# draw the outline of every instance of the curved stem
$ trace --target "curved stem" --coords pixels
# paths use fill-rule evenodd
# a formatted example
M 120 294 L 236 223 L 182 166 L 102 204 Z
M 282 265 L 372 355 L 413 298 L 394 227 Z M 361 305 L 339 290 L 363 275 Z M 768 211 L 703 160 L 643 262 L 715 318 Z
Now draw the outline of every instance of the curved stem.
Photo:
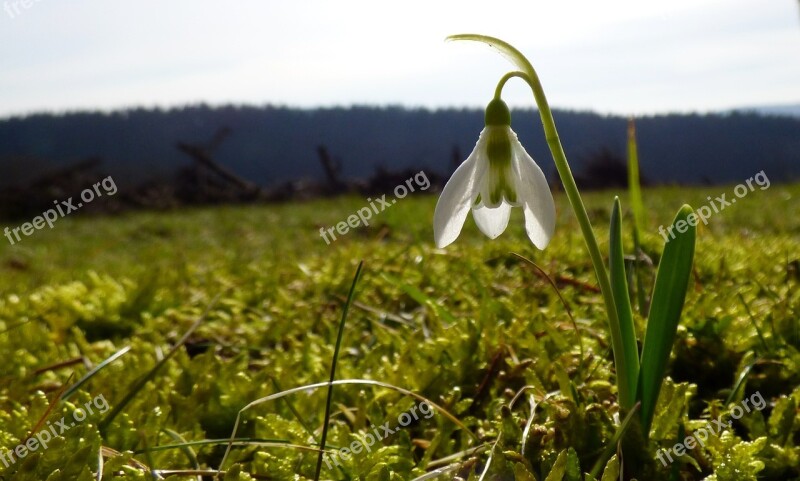
M 631 408 L 625 400 L 632 399 L 635 395 L 632 391 L 636 379 L 628 379 L 619 319 L 613 296 L 609 278 L 592 226 L 564 152 L 547 99 L 537 74 L 530 62 L 521 53 L 508 43 L 493 37 L 474 34 L 462 34 L 448 37 L 447 40 L 467 40 L 483 42 L 496 49 L 514 64 L 522 72 L 512 72 L 506 75 L 498 87 L 500 90 L 507 80 L 515 76 L 525 79 L 532 90 L 541 118 L 546 140 L 553 156 L 554 162 L 568 199 L 580 226 L 600 287 L 604 300 L 612 338 L 612 344 L 617 372 L 620 405 L 627 410 Z
M 499 81 L 495 91 L 494 98 L 496 101 L 501 99 L 502 90 L 509 79 L 516 77 L 521 78 L 527 82 L 530 86 L 530 83 L 525 72 L 519 71 L 513 71 L 505 74 Z

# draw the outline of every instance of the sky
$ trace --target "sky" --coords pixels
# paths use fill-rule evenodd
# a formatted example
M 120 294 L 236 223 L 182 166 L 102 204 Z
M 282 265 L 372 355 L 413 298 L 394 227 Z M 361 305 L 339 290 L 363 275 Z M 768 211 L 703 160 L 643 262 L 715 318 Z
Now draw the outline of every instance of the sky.
M 430 108 L 483 106 L 490 100 L 497 82 L 512 66 L 483 44 L 443 41 L 448 34 L 478 33 L 501 37 L 526 54 L 536 68 L 552 107 L 636 115 L 675 112 L 703 112 L 764 105 L 800 104 L 800 3 L 796 0 L 676 0 L 652 2 L 638 0 L 508 1 L 311 1 L 239 0 L 227 2 L 204 0 L 0 0 L 0 117 L 38 112 L 179 106 L 189 104 L 273 104 L 300 107 L 363 105 L 398 105 Z M 510 82 L 503 96 L 513 107 L 532 107 L 531 93 L 519 79 Z

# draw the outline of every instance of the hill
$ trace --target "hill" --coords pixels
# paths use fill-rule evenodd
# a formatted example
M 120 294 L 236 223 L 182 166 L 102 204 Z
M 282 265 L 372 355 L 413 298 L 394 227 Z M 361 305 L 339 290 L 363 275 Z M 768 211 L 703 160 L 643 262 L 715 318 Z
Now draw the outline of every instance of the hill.
M 481 109 L 451 109 L 434 111 L 393 107 L 361 107 L 303 110 L 271 106 L 194 106 L 167 110 L 136 109 L 109 113 L 83 112 L 60 115 L 40 114 L 0 120 L 0 160 L 6 173 L 0 186 L 29 181 L 45 173 L 91 157 L 100 157 L 104 171 L 116 177 L 121 185 L 167 176 L 192 161 L 175 147 L 178 142 L 205 143 L 223 128 L 230 129 L 230 136 L 213 152 L 217 161 L 242 177 L 261 185 L 273 185 L 291 180 L 325 176 L 318 159 L 317 146 L 325 146 L 333 158 L 340 158 L 344 177 L 365 178 L 380 165 L 391 169 L 420 168 L 447 175 L 471 150 L 483 125 Z M 655 183 L 716 183 L 739 182 L 764 169 L 773 181 L 790 180 L 800 177 L 800 118 L 765 116 L 754 113 L 733 112 L 713 115 L 669 115 L 638 118 L 637 125 L 643 176 Z M 577 171 L 597 157 L 624 159 L 626 118 L 585 112 L 555 111 L 555 117 L 564 147 Z M 554 170 L 535 110 L 514 111 L 513 129 L 552 179 Z

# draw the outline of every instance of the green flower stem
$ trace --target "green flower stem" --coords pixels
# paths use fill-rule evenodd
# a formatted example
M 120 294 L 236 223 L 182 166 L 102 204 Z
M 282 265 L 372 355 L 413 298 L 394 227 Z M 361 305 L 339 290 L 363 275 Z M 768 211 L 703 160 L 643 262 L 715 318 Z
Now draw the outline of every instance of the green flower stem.
M 500 100 L 501 98 L 502 90 L 509 79 L 516 77 L 521 78 L 527 82 L 533 88 L 527 74 L 521 71 L 513 71 L 505 74 L 500 80 L 496 88 L 494 96 L 494 100 Z
M 627 401 L 635 397 L 636 376 L 631 377 L 630 368 L 631 362 L 626 357 L 617 309 L 614 301 L 609 278 L 593 229 L 564 152 L 549 105 L 537 74 L 528 59 L 512 46 L 504 41 L 488 36 L 473 34 L 450 35 L 447 40 L 468 40 L 486 43 L 497 50 L 519 68 L 522 72 L 512 72 L 503 77 L 498 89 L 502 90 L 502 83 L 513 77 L 524 78 L 531 88 L 541 117 L 547 143 L 553 156 L 555 165 L 572 208 L 577 218 L 593 264 L 604 300 L 611 333 L 620 404 L 627 411 L 633 406 Z

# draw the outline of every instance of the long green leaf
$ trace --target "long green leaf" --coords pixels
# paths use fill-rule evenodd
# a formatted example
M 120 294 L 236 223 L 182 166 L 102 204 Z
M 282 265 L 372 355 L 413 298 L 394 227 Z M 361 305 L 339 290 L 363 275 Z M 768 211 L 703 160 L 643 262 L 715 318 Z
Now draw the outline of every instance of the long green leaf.
M 669 231 L 674 233 L 674 237 L 666 243 L 657 273 L 642 351 L 638 396 L 642 403 L 642 422 L 644 435 L 648 436 L 656 404 L 682 310 L 692 269 L 696 235 L 696 218 L 690 206 L 684 205 L 678 212 Z M 695 220 L 690 223 L 690 216 Z
M 628 121 L 628 183 L 631 207 L 633 213 L 635 237 L 638 239 L 640 230 L 644 228 L 645 218 L 645 211 L 642 198 L 640 179 L 640 174 L 636 136 L 635 124 L 632 118 Z
M 619 390 L 619 400 L 621 407 L 627 410 L 634 406 L 637 387 L 639 367 L 639 356 L 634 326 L 633 317 L 625 270 L 624 255 L 621 232 L 621 210 L 619 198 L 615 196 L 610 222 L 609 271 L 612 292 L 617 309 L 619 324 L 618 329 L 612 329 L 612 334 L 617 331 L 620 339 L 612 339 Z
M 637 261 L 633 263 L 636 280 L 636 294 L 639 313 L 644 316 L 647 315 L 647 304 L 646 295 L 644 289 L 643 268 L 639 263 L 641 250 L 640 237 L 640 232 L 645 226 L 645 211 L 642 197 L 640 179 L 640 172 L 638 156 L 638 150 L 635 125 L 633 118 L 630 118 L 628 124 L 628 140 L 627 144 L 628 150 L 628 186 L 629 194 L 633 216 L 633 228 L 634 250 Z

